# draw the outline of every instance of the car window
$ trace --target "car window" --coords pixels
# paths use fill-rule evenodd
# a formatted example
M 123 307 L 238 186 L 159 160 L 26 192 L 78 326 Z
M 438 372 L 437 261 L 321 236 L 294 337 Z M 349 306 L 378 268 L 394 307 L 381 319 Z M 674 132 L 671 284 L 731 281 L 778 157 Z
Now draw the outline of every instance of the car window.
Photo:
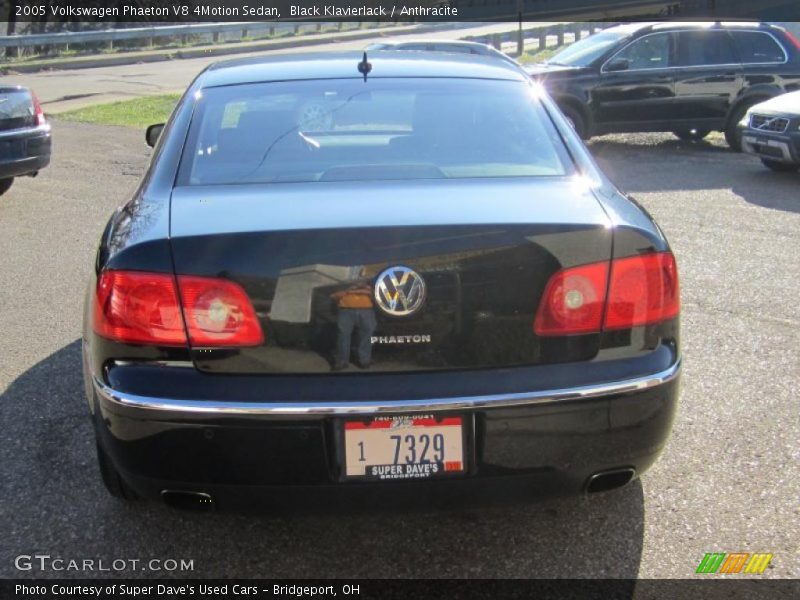
M 230 184 L 256 182 L 285 182 L 534 176 L 562 176 L 571 170 L 569 158 L 561 140 L 528 82 L 445 79 L 378 79 L 368 80 L 325 80 L 236 85 L 205 90 L 196 105 L 179 177 L 182 185 Z
M 629 69 L 649 69 L 666 68 L 671 66 L 672 44 L 672 33 L 659 33 L 647 35 L 633 42 L 614 56 L 612 60 L 625 59 L 629 60 Z
M 602 31 L 574 43 L 552 56 L 546 63 L 569 66 L 587 66 L 603 56 L 624 39 L 628 34 L 616 31 Z
M 742 63 L 770 63 L 783 62 L 787 59 L 783 49 L 772 36 L 764 32 L 744 31 L 735 31 L 731 33 L 739 53 Z
M 677 66 L 707 66 L 735 64 L 739 62 L 732 40 L 727 31 L 719 30 L 700 30 L 678 32 L 678 43 Z
M 12 129 L 35 126 L 37 121 L 34 112 L 33 102 L 30 93 L 26 90 L 15 90 L 0 92 L 0 130 Z

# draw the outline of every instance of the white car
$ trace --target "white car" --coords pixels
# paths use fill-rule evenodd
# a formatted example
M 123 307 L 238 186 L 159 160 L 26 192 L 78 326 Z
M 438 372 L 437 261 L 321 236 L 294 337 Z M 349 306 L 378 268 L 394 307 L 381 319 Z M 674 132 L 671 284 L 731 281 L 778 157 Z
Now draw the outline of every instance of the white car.
M 800 90 L 780 95 L 751 107 L 739 124 L 742 136 L 742 148 L 743 152 L 759 157 L 764 165 L 775 171 L 797 171 L 800 167 Z

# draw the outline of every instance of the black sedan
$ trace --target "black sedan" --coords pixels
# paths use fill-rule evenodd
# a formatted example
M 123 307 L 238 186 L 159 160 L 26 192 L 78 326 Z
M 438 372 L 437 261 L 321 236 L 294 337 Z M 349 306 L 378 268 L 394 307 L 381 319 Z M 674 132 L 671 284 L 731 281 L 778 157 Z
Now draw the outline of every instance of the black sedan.
M 0 86 L 0 195 L 9 190 L 16 176 L 36 176 L 38 172 L 49 164 L 51 153 L 51 138 L 50 127 L 45 118 L 41 105 L 33 92 L 21 86 Z
M 785 92 L 800 89 L 800 42 L 785 29 L 771 24 L 742 22 L 708 23 L 665 22 L 661 23 L 631 23 L 610 28 L 569 46 L 541 64 L 529 68 L 530 75 L 542 81 L 582 138 L 616 132 L 657 131 L 673 132 L 682 140 L 701 140 L 713 130 L 724 131 L 729 147 L 738 151 L 741 147 L 738 123 L 751 106 Z
M 135 196 L 113 215 L 102 237 L 86 298 L 83 350 L 85 380 L 103 479 L 111 494 L 126 498 L 151 497 L 182 505 L 227 506 L 241 494 L 266 501 L 295 489 L 355 494 L 388 489 L 418 492 L 491 488 L 513 481 L 540 488 L 595 492 L 624 485 L 651 466 L 664 447 L 675 415 L 680 370 L 678 273 L 668 242 L 647 213 L 606 179 L 550 98 L 515 65 L 491 58 L 422 53 L 334 54 L 235 60 L 210 67 L 187 90 L 165 127 L 150 127 L 147 139 L 155 144 L 152 162 Z
M 797 171 L 800 167 L 800 90 L 782 95 L 752 107 L 740 123 L 743 151 L 759 157 L 764 165 L 775 171 Z

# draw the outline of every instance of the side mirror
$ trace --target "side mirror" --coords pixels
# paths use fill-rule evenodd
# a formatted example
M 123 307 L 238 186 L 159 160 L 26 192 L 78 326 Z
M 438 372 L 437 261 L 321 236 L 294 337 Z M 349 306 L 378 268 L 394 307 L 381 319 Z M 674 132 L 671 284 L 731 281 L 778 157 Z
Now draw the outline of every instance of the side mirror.
M 629 59 L 622 58 L 614 59 L 607 64 L 605 70 L 608 72 L 615 72 L 624 71 L 629 69 L 631 63 Z
M 163 122 L 159 124 L 155 124 L 148 126 L 145 137 L 147 145 L 151 147 L 154 147 L 159 137 L 163 130 L 165 125 Z

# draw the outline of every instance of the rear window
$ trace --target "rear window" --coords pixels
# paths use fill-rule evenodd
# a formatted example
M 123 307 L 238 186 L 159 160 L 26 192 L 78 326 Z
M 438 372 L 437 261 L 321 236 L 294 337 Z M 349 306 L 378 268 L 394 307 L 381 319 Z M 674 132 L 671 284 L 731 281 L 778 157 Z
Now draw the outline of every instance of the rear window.
M 204 90 L 195 110 L 179 176 L 179 185 L 203 185 L 247 183 L 495 177 L 559 176 L 567 173 L 569 161 L 560 138 L 528 82 L 445 79 L 377 79 L 363 80 L 326 80 L 237 85 Z
M 34 109 L 30 93 L 26 90 L 14 90 L 8 91 L 0 91 L 0 129 L 7 130 L 35 126 L 37 121 L 34 113 Z
M 771 35 L 761 32 L 731 32 L 742 62 L 746 64 L 771 63 L 778 63 L 786 61 L 786 56 L 783 49 Z

